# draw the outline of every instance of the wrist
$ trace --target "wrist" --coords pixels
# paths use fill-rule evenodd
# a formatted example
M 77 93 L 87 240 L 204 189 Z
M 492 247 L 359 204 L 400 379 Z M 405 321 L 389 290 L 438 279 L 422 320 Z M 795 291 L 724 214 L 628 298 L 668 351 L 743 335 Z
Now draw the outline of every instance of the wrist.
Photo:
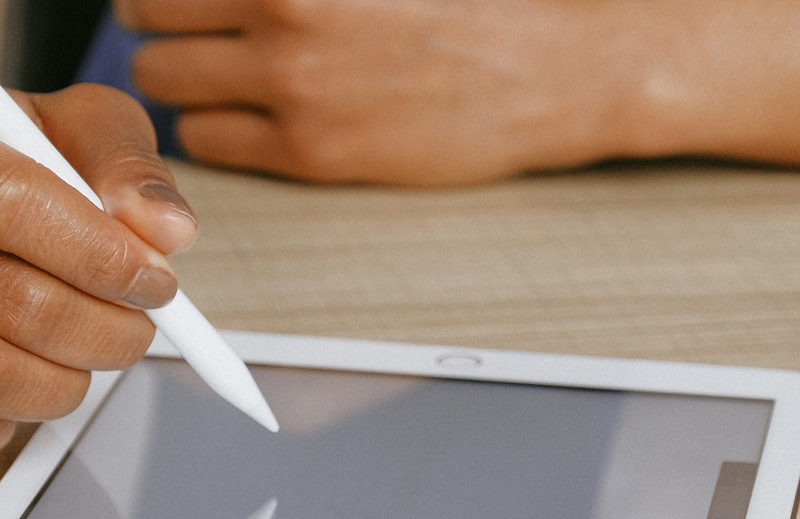
M 796 92 L 800 82 L 800 44 L 795 35 L 800 19 L 792 6 L 744 1 L 736 2 L 724 11 L 695 3 L 691 13 L 671 14 L 654 34 L 662 34 L 643 43 L 633 90 L 634 117 L 625 131 L 627 145 L 624 154 L 643 158 L 670 155 L 698 155 L 760 160 L 794 162 L 800 160 L 797 123 L 800 118 L 800 105 L 796 101 Z

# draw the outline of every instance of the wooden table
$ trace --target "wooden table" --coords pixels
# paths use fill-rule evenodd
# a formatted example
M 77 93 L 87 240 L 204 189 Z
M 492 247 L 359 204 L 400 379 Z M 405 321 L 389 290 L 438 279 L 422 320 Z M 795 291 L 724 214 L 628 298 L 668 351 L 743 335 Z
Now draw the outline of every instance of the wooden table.
M 351 337 L 441 344 L 750 365 L 800 370 L 800 177 L 797 173 L 671 162 L 651 165 L 617 165 L 580 173 L 527 177 L 478 188 L 443 191 L 311 186 L 175 164 L 174 170 L 180 186 L 198 214 L 202 233 L 191 250 L 175 260 L 182 287 L 217 326 L 261 331 Z
M 312 186 L 173 162 L 175 177 L 199 217 L 202 233 L 192 249 L 174 260 L 184 290 L 218 327 L 262 331 L 499 348 L 800 369 L 800 175 L 795 171 L 677 161 L 645 164 L 614 164 L 586 171 L 524 177 L 481 187 L 439 191 Z

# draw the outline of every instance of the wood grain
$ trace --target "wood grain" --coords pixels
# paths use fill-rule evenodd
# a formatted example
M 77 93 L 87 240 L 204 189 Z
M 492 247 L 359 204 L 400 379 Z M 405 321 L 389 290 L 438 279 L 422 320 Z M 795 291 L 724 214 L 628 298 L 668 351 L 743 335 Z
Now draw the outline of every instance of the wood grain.
M 218 326 L 262 331 L 381 339 L 443 344 L 749 365 L 800 369 L 800 217 L 800 177 L 794 172 L 676 163 L 608 167 L 579 174 L 531 176 L 479 188 L 444 191 L 395 190 L 361 187 L 318 187 L 175 164 L 175 175 L 200 218 L 202 233 L 193 248 L 175 260 L 184 289 Z

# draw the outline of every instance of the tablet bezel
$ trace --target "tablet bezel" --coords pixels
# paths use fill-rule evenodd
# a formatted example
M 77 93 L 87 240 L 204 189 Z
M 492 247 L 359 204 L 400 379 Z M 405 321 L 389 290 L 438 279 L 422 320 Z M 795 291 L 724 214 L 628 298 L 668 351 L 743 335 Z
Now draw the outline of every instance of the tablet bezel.
M 800 406 L 796 403 L 800 392 L 800 373 L 767 369 L 625 359 L 592 357 L 484 349 L 416 345 L 359 340 L 281 335 L 249 332 L 225 331 L 224 336 L 247 363 L 281 366 L 535 384 L 542 385 L 771 401 L 774 406 L 746 519 L 790 518 L 800 478 Z M 78 409 L 66 417 L 42 424 L 0 482 L 0 519 L 18 519 L 28 508 L 111 390 L 121 372 L 94 373 L 88 394 Z M 149 357 L 176 358 L 177 354 L 162 336 L 158 335 L 148 351 Z

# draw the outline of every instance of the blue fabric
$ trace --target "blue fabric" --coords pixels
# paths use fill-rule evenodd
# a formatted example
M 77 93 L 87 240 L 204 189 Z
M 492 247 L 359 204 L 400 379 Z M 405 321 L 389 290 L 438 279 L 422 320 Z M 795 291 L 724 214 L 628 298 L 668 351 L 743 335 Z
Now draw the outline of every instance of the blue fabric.
M 146 108 L 156 128 L 160 153 L 175 155 L 181 154 L 174 132 L 174 122 L 177 111 L 175 108 L 156 104 L 146 99 L 134 85 L 131 73 L 130 60 L 136 49 L 148 36 L 139 35 L 126 30 L 117 24 L 109 9 L 100 21 L 97 33 L 75 78 L 77 82 L 88 82 L 105 84 L 123 90 L 139 100 Z

